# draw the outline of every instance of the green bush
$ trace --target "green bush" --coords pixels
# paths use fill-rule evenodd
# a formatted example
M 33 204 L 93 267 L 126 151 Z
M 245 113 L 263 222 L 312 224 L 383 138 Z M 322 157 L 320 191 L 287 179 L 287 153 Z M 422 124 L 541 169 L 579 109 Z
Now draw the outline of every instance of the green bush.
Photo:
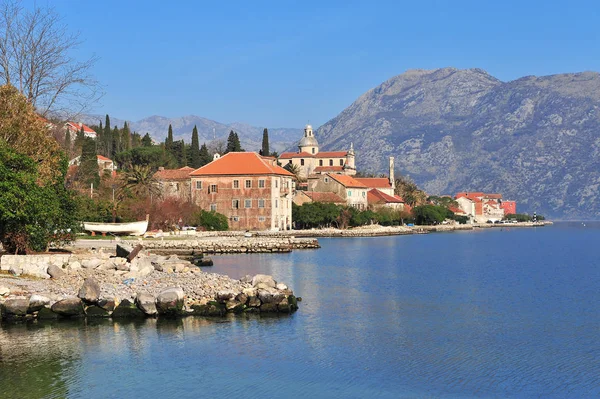
M 76 221 L 76 206 L 71 194 L 64 186 L 64 178 L 67 168 L 67 160 L 63 157 L 60 162 L 60 169 L 61 177 L 55 180 L 43 182 L 39 181 L 39 177 L 37 165 L 32 159 L 16 152 L 0 141 L 0 240 L 7 251 L 13 253 L 22 253 L 46 251 L 50 245 L 61 245 L 71 240 L 78 229 L 78 225 Z
M 194 215 L 193 219 L 198 227 L 202 227 L 206 230 L 211 231 L 224 231 L 228 230 L 228 221 L 226 216 L 215 211 L 209 211 L 201 210 Z

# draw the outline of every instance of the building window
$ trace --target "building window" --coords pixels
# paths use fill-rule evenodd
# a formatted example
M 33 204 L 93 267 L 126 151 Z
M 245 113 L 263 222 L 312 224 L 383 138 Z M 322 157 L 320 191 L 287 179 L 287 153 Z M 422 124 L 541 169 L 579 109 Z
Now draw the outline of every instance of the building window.
M 319 166 L 323 166 L 323 160 L 319 160 Z
M 217 193 L 218 191 L 217 186 L 216 184 L 212 184 L 209 189 L 209 193 Z
M 260 208 L 264 208 L 265 206 L 265 200 L 263 199 L 259 199 L 258 202 L 258 207 Z
M 196 188 L 197 190 L 201 190 L 202 188 L 202 181 L 196 181 Z
M 252 200 L 250 199 L 245 199 L 245 208 L 251 208 L 252 204 Z
M 258 218 L 259 222 L 263 222 L 267 219 L 263 216 L 259 216 Z
M 333 166 L 333 159 L 330 159 L 329 162 L 329 166 Z
M 239 216 L 232 216 L 232 221 L 237 222 L 239 222 Z
M 325 183 L 329 183 L 329 178 L 327 177 L 325 177 L 324 180 Z
M 232 209 L 239 209 L 239 199 L 233 199 L 232 202 Z
M 304 166 L 304 159 L 299 160 L 301 161 L 301 166 Z
M 277 178 L 274 179 L 275 183 L 275 188 L 278 188 L 278 185 L 279 179 Z
M 260 188 L 265 188 L 265 181 L 266 180 L 262 179 L 260 181 L 259 179 L 258 186 Z
M 239 180 L 233 180 L 233 187 L 234 189 L 238 189 L 239 187 Z
M 348 196 L 352 196 L 352 191 L 350 190 L 347 191 L 348 195 Z
M 275 208 L 278 208 L 278 201 L 276 198 L 275 203 Z
M 343 166 L 344 165 L 344 161 L 345 160 L 341 159 L 340 159 L 339 163 L 340 161 L 340 166 Z
M 212 211 L 216 211 L 217 209 L 217 204 L 211 204 L 210 206 L 210 210 Z
M 252 181 L 250 180 L 246 180 L 245 183 L 245 188 L 251 188 L 252 186 Z
M 292 164 L 292 160 L 290 159 L 288 163 L 288 164 Z
M 315 154 L 315 149 L 313 146 L 312 150 L 312 154 Z
M 362 193 L 362 197 L 365 197 L 366 196 L 366 192 L 363 191 Z

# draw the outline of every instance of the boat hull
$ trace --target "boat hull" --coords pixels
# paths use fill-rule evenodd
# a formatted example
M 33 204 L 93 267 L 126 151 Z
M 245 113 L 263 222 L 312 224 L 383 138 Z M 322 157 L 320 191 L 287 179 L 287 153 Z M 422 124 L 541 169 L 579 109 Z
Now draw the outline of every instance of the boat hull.
M 142 221 L 127 223 L 106 223 L 84 222 L 83 225 L 85 230 L 95 233 L 102 233 L 125 234 L 136 236 L 141 236 L 146 232 L 148 225 L 148 221 Z

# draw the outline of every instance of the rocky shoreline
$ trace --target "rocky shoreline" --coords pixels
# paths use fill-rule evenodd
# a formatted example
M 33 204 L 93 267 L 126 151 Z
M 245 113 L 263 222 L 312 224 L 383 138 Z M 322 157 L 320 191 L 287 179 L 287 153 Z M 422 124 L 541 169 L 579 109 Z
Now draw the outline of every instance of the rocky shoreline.
M 77 254 L 35 255 L 5 255 L 0 258 L 0 264 L 3 272 L 0 276 L 0 310 L 2 319 L 14 321 L 23 320 L 88 317 L 178 317 L 191 315 L 204 316 L 222 316 L 228 313 L 292 313 L 298 309 L 298 300 L 291 289 L 267 275 L 246 276 L 238 281 L 222 275 L 204 272 L 192 264 L 174 255 L 167 257 L 142 251 L 130 260 L 99 250 Z

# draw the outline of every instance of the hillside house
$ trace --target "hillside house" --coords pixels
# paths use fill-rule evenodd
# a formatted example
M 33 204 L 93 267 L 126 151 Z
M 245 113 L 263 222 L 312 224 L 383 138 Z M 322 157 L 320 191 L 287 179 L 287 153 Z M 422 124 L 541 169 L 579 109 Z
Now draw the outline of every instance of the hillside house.
M 70 122 L 70 121 L 65 123 L 65 129 L 69 132 L 71 137 L 74 138 L 81 130 L 83 127 L 84 136 L 95 139 L 97 138 L 97 133 L 92 129 L 84 124 L 80 122 Z
M 315 202 L 328 203 L 332 203 L 336 205 L 345 205 L 346 201 L 338 195 L 334 193 L 328 192 L 302 191 L 298 190 L 294 196 L 293 202 L 297 205 L 302 205 L 305 203 Z
M 308 191 L 327 193 L 334 193 L 345 200 L 346 204 L 360 210 L 365 210 L 368 206 L 367 193 L 369 188 L 352 177 L 347 175 L 329 174 L 319 174 L 309 176 L 308 183 Z
M 191 182 L 190 173 L 194 171 L 194 169 L 190 167 L 186 166 L 178 169 L 165 169 L 164 167 L 160 167 L 158 171 L 154 174 L 154 178 L 157 180 L 162 199 L 163 198 L 167 198 L 174 197 L 183 200 L 191 201 Z

